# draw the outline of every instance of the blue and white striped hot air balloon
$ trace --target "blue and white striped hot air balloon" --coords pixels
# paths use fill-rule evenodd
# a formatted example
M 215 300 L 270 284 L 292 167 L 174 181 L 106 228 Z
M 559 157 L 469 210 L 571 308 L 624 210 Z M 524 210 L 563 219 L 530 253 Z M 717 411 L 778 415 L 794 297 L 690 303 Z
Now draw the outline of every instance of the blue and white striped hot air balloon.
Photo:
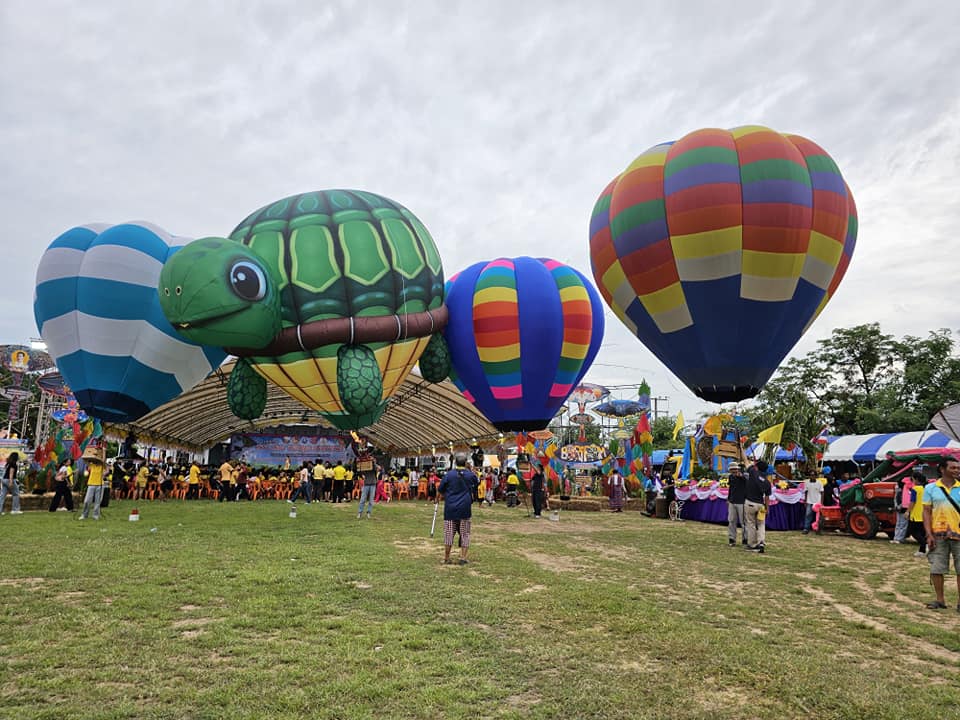
M 160 270 L 168 258 L 191 239 L 174 236 L 147 222 L 133 222 L 116 225 L 91 225 L 72 228 L 54 240 L 43 255 L 37 270 L 34 310 L 37 326 L 50 354 L 84 411 L 93 417 L 112 422 L 130 422 L 174 398 L 200 381 L 222 362 L 226 355 L 221 349 L 188 343 L 173 330 L 161 311 L 157 289 Z

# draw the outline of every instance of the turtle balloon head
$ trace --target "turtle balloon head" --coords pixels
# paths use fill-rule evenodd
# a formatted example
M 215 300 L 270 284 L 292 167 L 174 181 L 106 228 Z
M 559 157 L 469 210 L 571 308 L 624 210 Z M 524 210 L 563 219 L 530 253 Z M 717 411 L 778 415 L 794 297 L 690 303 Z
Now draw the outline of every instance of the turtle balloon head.
M 178 333 L 190 340 L 201 344 L 225 347 L 260 348 L 269 344 L 281 329 L 280 297 L 276 282 L 263 259 L 241 243 L 220 238 L 205 238 L 191 242 L 172 256 L 162 268 L 158 288 L 161 307 L 165 316 Z

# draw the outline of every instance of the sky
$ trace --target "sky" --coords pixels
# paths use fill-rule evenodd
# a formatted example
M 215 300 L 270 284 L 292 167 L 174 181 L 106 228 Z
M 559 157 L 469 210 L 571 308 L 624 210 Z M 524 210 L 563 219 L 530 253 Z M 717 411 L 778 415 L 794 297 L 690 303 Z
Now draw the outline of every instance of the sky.
M 384 194 L 411 209 L 431 231 L 449 275 L 479 260 L 522 255 L 551 256 L 590 276 L 588 224 L 593 204 L 604 187 L 646 148 L 701 128 L 760 124 L 813 139 L 833 156 L 856 197 L 860 221 L 858 244 L 849 271 L 834 298 L 792 352 L 807 354 L 835 328 L 879 321 L 886 333 L 921 335 L 938 328 L 960 329 L 944 280 L 960 272 L 955 229 L 960 226 L 960 10 L 958 2 L 590 2 L 398 2 L 140 2 L 5 0 L 0 5 L 0 209 L 8 228 L 1 242 L 7 277 L 0 287 L 0 343 L 24 342 L 38 334 L 31 309 L 36 266 L 48 243 L 75 224 L 148 220 L 179 236 L 224 236 L 251 211 L 287 195 L 316 189 L 357 188 Z M 691 417 L 717 408 L 695 397 L 607 310 L 605 342 L 585 380 L 620 387 L 614 395 L 630 397 L 645 377 L 663 410 Z

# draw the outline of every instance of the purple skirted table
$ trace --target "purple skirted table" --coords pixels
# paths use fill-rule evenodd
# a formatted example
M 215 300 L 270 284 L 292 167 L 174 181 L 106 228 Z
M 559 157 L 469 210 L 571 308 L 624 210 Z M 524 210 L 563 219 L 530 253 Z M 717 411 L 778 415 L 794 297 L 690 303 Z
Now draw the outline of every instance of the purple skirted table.
M 727 489 L 715 485 L 711 487 L 677 488 L 677 499 L 684 501 L 681 513 L 681 519 L 727 525 L 728 507 L 726 498 Z M 774 487 L 766 520 L 766 530 L 802 530 L 804 525 L 805 507 L 802 489 L 792 488 L 783 490 Z

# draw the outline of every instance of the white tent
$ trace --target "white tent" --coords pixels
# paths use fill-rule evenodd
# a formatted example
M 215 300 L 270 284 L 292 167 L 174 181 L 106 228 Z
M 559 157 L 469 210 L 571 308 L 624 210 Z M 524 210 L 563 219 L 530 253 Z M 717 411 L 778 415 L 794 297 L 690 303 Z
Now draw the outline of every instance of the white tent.
M 938 430 L 954 440 L 960 440 L 960 404 L 954 404 L 943 409 L 937 412 L 931 420 L 931 424 Z

